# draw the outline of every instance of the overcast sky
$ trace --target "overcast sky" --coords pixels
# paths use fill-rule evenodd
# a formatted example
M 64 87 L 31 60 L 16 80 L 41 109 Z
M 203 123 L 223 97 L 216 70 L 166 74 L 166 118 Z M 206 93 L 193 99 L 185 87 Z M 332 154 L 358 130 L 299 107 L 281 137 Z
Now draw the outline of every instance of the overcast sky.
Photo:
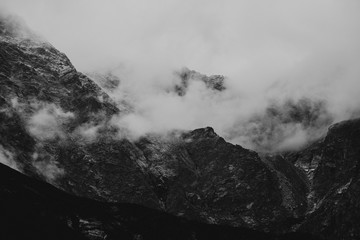
M 152 109 L 150 113 L 143 113 L 143 118 L 152 118 L 148 128 L 153 128 L 153 122 L 160 122 L 162 128 L 164 123 L 152 115 L 162 116 L 168 122 L 177 122 L 180 116 L 189 115 L 184 128 L 199 127 L 203 125 L 212 125 L 221 132 L 224 124 L 229 128 L 242 114 L 231 115 L 236 111 L 244 113 L 257 106 L 264 106 L 268 98 L 273 97 L 283 98 L 307 96 L 325 99 L 335 115 L 346 117 L 343 112 L 357 110 L 360 103 L 360 0 L 275 0 L 271 1 L 263 0 L 221 0 L 151 0 L 101 0 L 0 0 L 1 7 L 22 17 L 30 27 L 42 35 L 57 48 L 66 53 L 79 71 L 95 71 L 99 69 L 116 68 L 121 69 L 135 92 L 141 94 L 143 104 L 139 109 Z M 204 97 L 194 88 L 194 95 L 201 95 L 201 99 L 194 97 L 189 97 L 178 102 L 167 96 L 160 98 L 148 89 L 154 86 L 170 84 L 173 71 L 186 67 L 207 74 L 219 74 L 227 76 L 227 87 L 232 90 L 226 96 L 204 101 Z M 171 112 L 171 116 L 167 113 L 174 108 L 179 110 L 178 114 Z M 179 123 L 169 127 L 180 127 L 184 123 Z M 161 107 L 149 107 L 150 102 Z M 272 90 L 275 86 L 281 86 L 276 90 Z
M 359 49 L 360 2 L 356 0 L 313 0 L 293 1 L 285 0 L 263 1 L 226 0 L 222 1 L 206 0 L 151 0 L 123 1 L 113 0 L 0 0 L 6 8 L 24 18 L 30 27 L 43 35 L 58 48 L 67 54 L 79 69 L 123 62 L 132 64 L 157 65 L 177 68 L 186 66 L 208 74 L 219 73 L 229 76 L 259 75 L 261 71 L 266 76 L 284 72 L 299 65 L 315 54 L 339 54 L 339 51 L 345 51 L 344 55 Z

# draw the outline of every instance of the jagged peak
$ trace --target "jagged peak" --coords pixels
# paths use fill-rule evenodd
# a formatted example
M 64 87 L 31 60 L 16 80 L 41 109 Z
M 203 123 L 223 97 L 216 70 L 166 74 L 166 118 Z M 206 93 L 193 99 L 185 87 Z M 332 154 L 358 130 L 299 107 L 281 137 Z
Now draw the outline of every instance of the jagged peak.
M 219 137 L 215 132 L 213 128 L 208 126 L 208 127 L 196 129 L 192 131 L 185 135 L 187 137 L 185 138 L 198 139 L 215 138 Z
M 183 68 L 179 71 L 174 73 L 180 78 L 180 83 L 176 85 L 175 86 L 175 92 L 180 96 L 182 96 L 186 94 L 188 88 L 191 81 L 200 81 L 204 83 L 207 88 L 214 91 L 218 91 L 220 92 L 226 89 L 225 84 L 225 77 L 221 75 L 214 75 L 208 76 L 187 68 Z

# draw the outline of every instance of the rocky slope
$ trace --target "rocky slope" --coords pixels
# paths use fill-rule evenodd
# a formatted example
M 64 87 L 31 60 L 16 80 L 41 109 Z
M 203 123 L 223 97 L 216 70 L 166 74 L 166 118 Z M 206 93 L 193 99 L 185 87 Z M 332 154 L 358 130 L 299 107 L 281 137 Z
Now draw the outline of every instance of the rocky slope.
M 1 228 L 0 235 L 1 239 L 67 239 L 90 239 L 94 240 L 101 239 L 144 239 L 161 239 L 197 240 L 220 239 L 277 240 L 318 239 L 308 234 L 302 234 L 296 233 L 280 235 L 267 234 L 244 228 L 235 228 L 224 226 L 211 225 L 188 220 L 155 210 L 128 203 L 105 203 L 73 196 L 59 190 L 48 184 L 25 176 L 5 166 L 0 163 L 0 206 L 1 214 L 0 218 Z
M 314 233 L 328 239 L 356 239 L 360 238 L 360 227 L 359 223 L 356 219 L 360 216 L 360 204 L 359 199 L 360 195 L 360 164 L 360 119 L 352 120 L 341 122 L 331 126 L 325 138 L 304 150 L 297 153 L 288 154 L 286 158 L 299 168 L 306 172 L 310 191 L 308 195 L 308 209 L 305 220 L 299 227 L 300 230 Z
M 189 219 L 210 223 L 240 227 L 248 227 L 262 231 L 281 232 L 297 231 L 308 232 L 331 239 L 356 239 L 359 235 L 359 228 L 355 220 L 359 212 L 358 197 L 359 121 L 354 120 L 333 126 L 323 140 L 299 152 L 270 155 L 257 153 L 229 143 L 219 136 L 209 127 L 187 132 L 174 131 L 165 136 L 153 134 L 145 136 L 135 141 L 129 140 L 117 126 L 112 124 L 113 118 L 125 114 L 126 109 L 114 103 L 103 90 L 107 85 L 99 87 L 88 77 L 76 71 L 65 55 L 46 42 L 31 34 L 19 34 L 30 31 L 12 19 L 0 19 L 0 82 L 0 160 L 24 173 L 44 180 L 74 195 L 110 202 L 128 202 L 160 210 Z M 219 92 L 224 89 L 224 77 L 199 75 L 209 88 Z M 184 92 L 188 83 L 197 73 L 187 70 L 181 76 L 184 82 L 174 90 L 180 95 Z

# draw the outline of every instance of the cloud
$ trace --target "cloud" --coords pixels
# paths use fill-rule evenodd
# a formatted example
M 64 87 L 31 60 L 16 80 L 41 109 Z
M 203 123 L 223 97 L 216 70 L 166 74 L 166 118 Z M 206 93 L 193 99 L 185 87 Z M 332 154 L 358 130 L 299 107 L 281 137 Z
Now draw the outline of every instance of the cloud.
M 284 0 L 266 1 L 251 1 L 239 0 L 211 1 L 199 0 L 191 1 L 170 0 L 110 1 L 84 0 L 75 1 L 35 0 L 30 2 L 23 0 L 4 0 L 1 5 L 23 17 L 27 24 L 42 34 L 55 46 L 66 53 L 79 70 L 87 72 L 109 72 L 118 79 L 107 90 L 124 112 L 111 120 L 113 124 L 127 131 L 134 138 L 150 132 L 165 132 L 172 129 L 192 129 L 211 125 L 218 133 L 234 143 L 274 150 L 292 147 L 314 138 L 311 133 L 320 136 L 328 124 L 359 115 L 360 98 L 358 92 L 360 88 L 360 3 L 355 0 L 288 1 Z M 288 100 L 301 105 L 301 99 L 310 99 L 313 105 L 323 101 L 327 118 L 332 119 L 319 126 L 308 126 L 303 122 L 285 122 L 277 116 L 271 116 L 266 113 L 274 100 L 285 114 Z M 182 81 L 177 73 L 183 66 L 208 75 L 220 74 L 225 76 L 226 90 L 219 92 L 213 91 L 200 81 L 190 81 L 185 94 L 180 96 L 171 90 Z M 95 124 L 89 123 L 82 132 L 92 137 L 97 129 Z M 57 135 L 56 131 L 50 131 L 50 137 Z M 257 133 L 261 134 L 250 138 L 250 133 Z M 43 114 L 49 123 L 54 122 Z M 283 126 L 274 127 L 277 123 Z M 117 89 L 112 88 L 119 83 Z M 103 85 L 104 90 L 109 85 Z
M 290 99 L 270 103 L 267 108 L 252 115 L 248 118 L 242 118 L 230 128 L 226 129 L 224 136 L 243 146 L 261 151 L 271 151 L 294 150 L 312 142 L 325 134 L 329 125 L 334 121 L 333 115 L 328 110 L 326 102 L 319 100 L 304 98 L 296 100 Z
M 45 151 L 40 151 L 38 152 L 34 152 L 33 156 L 32 157 L 33 161 L 32 164 L 37 170 L 40 174 L 46 178 L 46 180 L 52 183 L 59 177 L 65 173 L 64 168 L 63 170 L 60 166 L 59 168 L 57 161 L 54 159 L 53 155 L 49 154 Z M 39 150 L 39 146 L 37 146 L 38 148 Z
M 323 99 L 304 95 L 289 97 L 285 95 L 277 98 L 272 96 L 273 93 L 253 96 L 241 95 L 227 87 L 220 91 L 208 87 L 205 82 L 201 80 L 203 75 L 197 74 L 195 78 L 188 81 L 185 90 L 181 90 L 181 95 L 176 87 L 181 80 L 175 81 L 173 87 L 156 88 L 138 96 L 134 93 L 139 98 L 130 100 L 131 104 L 135 108 L 132 112 L 113 117 L 111 123 L 121 129 L 119 137 L 128 137 L 136 139 L 148 133 L 158 133 L 165 134 L 173 129 L 184 130 L 189 130 L 206 126 L 211 126 L 215 128 L 218 134 L 230 142 L 261 151 L 276 151 L 297 149 L 319 138 L 326 132 L 327 128 L 336 119 L 336 114 L 328 107 L 328 103 Z M 175 74 L 174 77 L 182 78 L 182 75 Z
M 96 140 L 96 139 L 98 135 L 98 131 L 100 127 L 101 129 L 101 125 L 98 125 L 90 123 L 86 123 L 77 128 L 76 133 L 81 136 L 84 140 L 88 142 L 92 142 L 92 141 Z
M 20 171 L 20 169 L 18 165 L 14 159 L 14 154 L 4 148 L 1 144 L 0 147 L 0 163 L 1 163 L 10 167 L 18 171 Z
M 58 138 L 63 140 L 66 136 L 66 129 L 63 129 L 63 124 L 67 122 L 70 119 L 74 118 L 74 114 L 70 112 L 65 112 L 59 107 L 53 104 L 45 104 L 38 109 L 28 120 L 27 125 L 29 131 L 31 135 L 41 140 L 50 140 Z
M 77 140 L 78 143 L 86 143 L 84 144 L 90 143 L 95 141 L 101 136 L 104 134 L 102 130 L 106 128 L 108 125 L 105 121 L 99 122 L 91 121 L 86 123 L 85 123 L 77 127 L 71 134 L 72 137 Z

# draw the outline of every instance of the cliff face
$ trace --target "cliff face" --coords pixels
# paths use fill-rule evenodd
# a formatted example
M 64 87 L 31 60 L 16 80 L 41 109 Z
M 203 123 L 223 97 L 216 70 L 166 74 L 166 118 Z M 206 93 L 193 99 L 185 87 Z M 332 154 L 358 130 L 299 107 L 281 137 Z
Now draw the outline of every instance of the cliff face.
M 303 170 L 308 175 L 310 191 L 308 195 L 308 209 L 304 223 L 300 225 L 299 229 L 303 231 L 311 232 L 329 239 L 358 239 L 360 236 L 360 227 L 359 222 L 355 220 L 360 216 L 359 193 L 360 135 L 360 119 L 355 119 L 338 123 L 330 127 L 326 137 L 303 151 L 296 153 L 288 154 L 287 159 L 295 164 L 298 168 Z
M 165 136 L 151 134 L 134 141 L 122 136 L 121 129 L 111 124 L 113 117 L 120 116 L 126 108 L 119 108 L 104 91 L 88 77 L 76 71 L 66 56 L 48 43 L 31 34 L 21 35 L 18 30 L 22 26 L 6 19 L 0 19 L 0 82 L 0 160 L 28 175 L 42 179 L 68 192 L 76 195 L 109 202 L 125 202 L 138 204 L 203 222 L 248 227 L 264 231 L 285 232 L 293 230 L 310 232 L 337 240 L 334 236 L 346 236 L 342 239 L 353 239 L 359 235 L 357 223 L 353 221 L 359 214 L 358 196 L 359 122 L 354 120 L 333 126 L 325 139 L 300 152 L 277 155 L 260 154 L 226 142 L 209 127 L 187 132 L 172 132 Z M 204 81 L 215 91 L 222 91 L 223 78 L 219 76 L 209 77 L 201 75 Z M 186 83 L 190 78 L 186 74 L 183 86 L 178 89 L 186 90 Z M 91 131 L 98 132 L 97 138 L 91 138 Z
M 257 229 L 268 230 L 286 230 L 288 226 L 283 225 L 284 221 L 292 220 L 305 211 L 305 203 L 301 200 L 292 202 L 290 207 L 281 187 L 280 182 L 287 177 L 280 178 L 273 166 L 263 161 L 257 153 L 229 143 L 215 133 L 212 128 L 208 127 L 181 134 L 175 143 L 162 142 L 156 137 L 142 139 L 134 144 L 145 154 L 151 177 L 154 191 L 162 202 L 165 210 L 172 213 L 213 223 L 223 224 L 235 226 L 246 226 Z M 289 193 L 296 199 L 300 193 L 289 188 Z M 306 192 L 306 186 L 302 191 L 303 196 Z M 297 173 L 291 178 L 298 179 Z

